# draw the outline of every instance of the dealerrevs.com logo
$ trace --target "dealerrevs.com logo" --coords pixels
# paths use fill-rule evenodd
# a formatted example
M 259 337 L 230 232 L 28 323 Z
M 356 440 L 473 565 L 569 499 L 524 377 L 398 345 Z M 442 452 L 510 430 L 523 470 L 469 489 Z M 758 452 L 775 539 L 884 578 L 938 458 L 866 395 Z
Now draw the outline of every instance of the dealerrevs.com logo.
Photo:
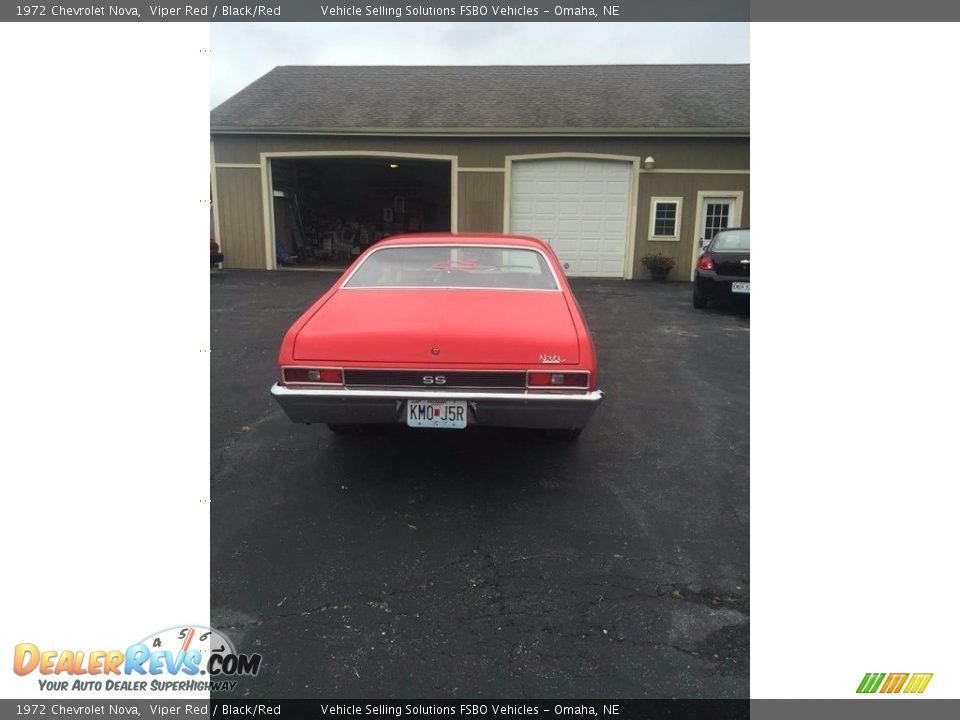
M 221 632 L 204 626 L 188 625 L 168 628 L 152 634 L 122 650 L 70 650 L 42 649 L 31 643 L 21 643 L 15 646 L 13 670 L 19 676 L 37 675 L 40 691 L 197 691 L 202 692 L 235 690 L 239 678 L 256 675 L 259 671 L 262 658 L 260 654 L 239 653 L 231 641 Z
M 933 676 L 933 673 L 871 673 L 867 672 L 864 676 L 855 692 L 862 694 L 870 694 L 874 693 L 889 694 L 903 693 L 908 694 L 918 694 L 923 693 Z

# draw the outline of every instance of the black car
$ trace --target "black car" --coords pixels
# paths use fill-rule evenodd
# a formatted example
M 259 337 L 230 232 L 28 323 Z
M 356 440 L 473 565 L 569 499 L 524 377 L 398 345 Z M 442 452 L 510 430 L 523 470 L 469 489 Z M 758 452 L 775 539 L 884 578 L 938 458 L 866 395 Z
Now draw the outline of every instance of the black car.
M 695 308 L 704 308 L 710 300 L 742 299 L 749 302 L 750 286 L 750 228 L 737 228 L 720 230 L 704 248 L 696 263 L 694 277 L 693 304 Z

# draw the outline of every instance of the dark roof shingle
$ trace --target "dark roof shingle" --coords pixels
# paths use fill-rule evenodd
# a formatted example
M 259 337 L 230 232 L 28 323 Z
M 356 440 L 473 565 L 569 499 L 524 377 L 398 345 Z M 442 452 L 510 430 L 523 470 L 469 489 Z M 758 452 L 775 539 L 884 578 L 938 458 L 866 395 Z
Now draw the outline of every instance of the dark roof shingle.
M 275 68 L 211 111 L 211 130 L 431 130 L 462 131 L 545 130 L 669 130 L 746 131 L 749 127 L 749 65 L 605 65 L 587 66 L 283 66 Z

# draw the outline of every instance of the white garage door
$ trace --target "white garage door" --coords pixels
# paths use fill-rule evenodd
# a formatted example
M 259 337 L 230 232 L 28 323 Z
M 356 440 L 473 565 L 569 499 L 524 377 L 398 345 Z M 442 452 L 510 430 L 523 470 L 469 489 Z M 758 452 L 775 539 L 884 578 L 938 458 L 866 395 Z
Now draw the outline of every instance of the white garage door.
M 512 163 L 510 211 L 510 232 L 533 235 L 549 242 L 566 268 L 566 274 L 572 276 L 595 276 L 624 277 L 624 259 L 627 234 L 631 163 L 619 161 L 571 159 L 516 161 Z

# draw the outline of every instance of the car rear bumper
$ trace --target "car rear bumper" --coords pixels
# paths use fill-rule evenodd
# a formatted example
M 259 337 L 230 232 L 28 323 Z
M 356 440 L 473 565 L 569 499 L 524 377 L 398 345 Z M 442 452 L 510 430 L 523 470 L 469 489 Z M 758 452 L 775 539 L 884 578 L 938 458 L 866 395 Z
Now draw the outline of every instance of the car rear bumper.
M 270 391 L 291 420 L 298 423 L 361 424 L 398 424 L 406 422 L 406 401 L 411 400 L 467 400 L 467 425 L 546 429 L 565 429 L 584 428 L 604 397 L 600 390 L 578 394 L 522 392 L 514 393 L 480 392 L 444 392 L 417 390 L 357 390 L 338 388 L 291 388 L 276 383 Z
M 744 277 L 738 276 L 696 273 L 695 280 L 697 295 L 704 299 L 721 298 L 740 299 L 749 300 L 749 293 L 732 293 L 732 283 L 737 282 L 750 283 L 749 276 Z

